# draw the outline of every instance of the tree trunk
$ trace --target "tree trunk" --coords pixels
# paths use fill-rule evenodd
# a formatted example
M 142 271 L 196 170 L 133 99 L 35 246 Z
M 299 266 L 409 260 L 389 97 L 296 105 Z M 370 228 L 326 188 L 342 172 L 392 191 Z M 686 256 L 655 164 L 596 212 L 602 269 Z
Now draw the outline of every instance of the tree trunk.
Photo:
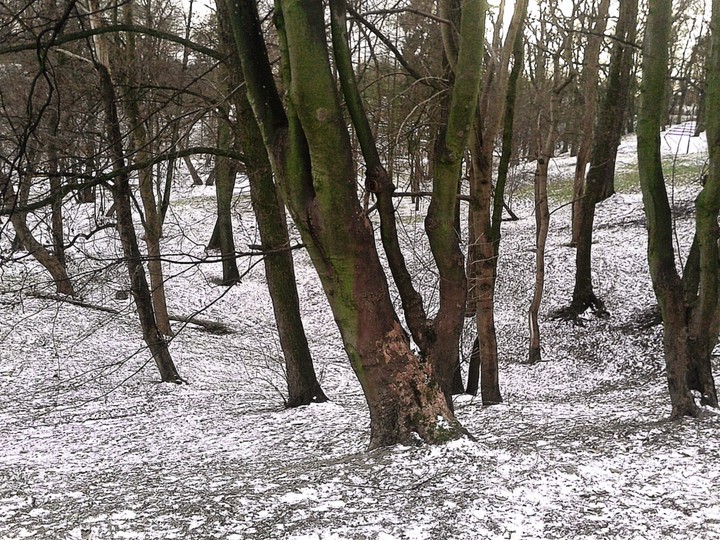
M 480 377 L 480 388 L 483 404 L 488 405 L 502 402 L 499 384 L 497 341 L 494 319 L 494 299 L 500 236 L 500 224 L 504 194 L 504 181 L 498 183 L 494 191 L 492 183 L 492 163 L 496 136 L 501 126 L 511 129 L 517 74 L 508 76 L 510 57 L 514 57 L 513 72 L 521 68 L 522 44 L 522 28 L 528 5 L 527 0 L 516 3 L 499 60 L 489 66 L 483 87 L 476 126 L 476 134 L 471 145 L 472 166 L 470 172 L 470 190 L 468 268 L 470 300 L 476 312 L 478 344 L 478 355 L 471 355 L 467 392 L 474 395 L 478 390 L 478 373 Z M 502 119 L 509 113 L 508 125 Z M 513 86 L 508 86 L 514 77 Z M 479 361 L 481 366 L 476 366 L 475 362 Z
M 288 94 L 288 114 L 284 113 L 274 84 L 254 1 L 226 2 L 233 15 L 233 30 L 242 61 L 250 99 L 287 202 L 319 275 L 339 329 L 350 361 L 361 383 L 370 409 L 371 423 L 371 447 L 418 441 L 439 442 L 460 436 L 464 431 L 448 406 L 444 395 L 434 380 L 432 368 L 412 353 L 408 336 L 402 328 L 393 307 L 384 273 L 374 243 L 372 228 L 363 211 L 356 192 L 352 151 L 327 53 L 322 2 L 282 0 L 276 5 L 275 20 L 280 38 L 283 77 Z M 468 24 L 476 24 L 481 13 L 479 0 L 468 0 Z
M 160 332 L 167 337 L 173 335 L 170 323 L 166 299 L 162 266 L 160 241 L 161 223 L 155 196 L 153 172 L 152 165 L 138 170 L 139 188 L 144 216 L 144 234 L 148 257 L 148 269 L 155 322 Z M 134 79 L 133 65 L 138 61 L 136 53 L 134 33 L 127 33 L 127 51 L 125 60 L 127 67 L 127 89 L 123 100 L 131 133 L 131 139 L 134 149 L 134 159 L 136 163 L 149 163 L 152 154 L 151 147 L 152 136 L 149 132 L 141 116 L 140 104 L 142 99 L 137 90 L 138 84 Z M 133 24 L 132 1 L 125 6 L 125 23 Z
M 611 55 L 607 89 L 601 104 L 591 152 L 590 165 L 585 182 L 584 195 L 580 202 L 580 210 L 574 218 L 577 222 L 577 245 L 575 267 L 575 283 L 571 305 L 560 313 L 561 317 L 574 318 L 591 308 L 597 315 L 603 316 L 607 314 L 604 304 L 594 293 L 592 278 L 592 243 L 594 219 L 597 204 L 614 194 L 614 179 L 617 150 L 623 134 L 628 105 L 634 51 L 630 43 L 634 42 L 636 36 L 638 0 L 621 0 L 620 11 Z
M 701 404 L 718 407 L 718 397 L 712 373 L 711 353 L 718 340 L 720 329 L 720 260 L 718 216 L 720 212 L 720 0 L 712 0 L 711 49 L 706 81 L 707 133 L 709 156 L 709 169 L 703 188 L 696 200 L 696 230 L 694 243 L 697 247 L 699 272 L 694 300 L 690 305 L 691 309 L 688 324 L 689 385 L 691 389 L 699 391 L 701 395 Z
M 660 148 L 660 136 L 665 110 L 668 69 L 668 46 L 671 30 L 672 0 L 651 0 L 643 48 L 641 99 L 637 130 L 638 140 L 638 165 L 648 230 L 648 259 L 654 290 L 662 313 L 664 335 L 663 340 L 668 385 L 672 407 L 671 417 L 698 416 L 698 411 L 688 384 L 690 361 L 688 346 L 687 318 L 682 283 L 676 269 L 673 242 L 672 217 L 663 175 Z
M 285 362 L 286 379 L 288 392 L 286 407 L 295 407 L 328 400 L 317 378 L 302 321 L 292 254 L 289 250 L 282 251 L 290 246 L 290 241 L 284 205 L 273 179 L 272 169 L 262 137 L 246 94 L 238 92 L 233 98 L 237 115 L 236 134 L 246 159 L 245 163 L 250 185 L 251 200 L 263 248 L 268 251 L 264 259 L 265 273 Z M 230 57 L 230 79 L 233 87 L 241 87 L 242 80 L 240 63 L 232 42 L 232 33 L 228 23 L 228 13 L 220 0 L 217 4 L 218 12 L 222 14 L 221 27 L 221 40 Z M 221 181 L 218 176 L 216 184 Z
M 536 272 L 534 292 L 528 313 L 530 336 L 528 362 L 533 363 L 541 362 L 541 347 L 540 332 L 538 320 L 539 309 L 541 304 L 545 278 L 545 249 L 550 219 L 547 190 L 548 169 L 555 141 L 556 123 L 553 112 L 545 142 L 539 144 L 544 149 L 537 161 L 534 182 L 535 215 L 536 227 Z
M 151 293 L 147 282 L 133 222 L 129 179 L 127 173 L 123 172 L 117 176 L 112 190 L 118 228 L 129 274 L 131 291 L 137 307 L 144 340 L 160 373 L 162 382 L 182 383 L 182 380 L 177 371 L 168 350 L 167 343 L 158 329 L 153 309 Z M 96 61 L 95 66 L 99 75 L 111 155 L 116 169 L 124 169 L 125 159 L 122 144 L 122 137 L 116 105 L 117 98 L 110 73 L 105 65 Z M 102 54 L 97 55 L 102 58 Z
M 215 186 L 217 202 L 217 219 L 210 245 L 215 238 L 221 253 L 223 270 L 222 285 L 229 286 L 237 283 L 240 279 L 235 250 L 233 227 L 231 214 L 232 200 L 236 174 L 235 167 L 230 158 L 217 155 L 215 159 Z M 229 150 L 232 145 L 233 135 L 228 117 L 230 110 L 229 104 L 220 107 L 220 114 L 217 119 L 218 125 L 218 147 L 223 150 Z
M 579 239 L 579 215 L 581 211 L 581 203 L 584 191 L 584 185 L 587 165 L 594 136 L 593 130 L 596 118 L 597 100 L 597 88 L 599 79 L 600 61 L 600 52 L 607 22 L 610 0 L 599 0 L 597 17 L 583 55 L 582 96 L 584 103 L 582 114 L 580 137 L 578 149 L 573 187 L 572 204 L 572 236 L 571 245 L 576 246 Z
M 446 114 L 450 127 L 438 138 L 432 198 L 425 225 L 440 277 L 440 304 L 438 312 L 431 322 L 426 315 L 421 297 L 414 288 L 398 240 L 392 194 L 395 188 L 388 173 L 382 165 L 372 131 L 366 115 L 353 73 L 346 32 L 345 3 L 340 0 L 332 0 L 331 5 L 333 42 L 336 63 L 345 99 L 353 121 L 367 167 L 366 186 L 367 193 L 376 193 L 381 224 L 381 237 L 393 277 L 400 293 L 406 320 L 413 338 L 430 365 L 451 409 L 453 390 L 458 387 L 459 365 L 459 341 L 464 319 L 466 288 L 463 257 L 459 244 L 458 193 L 461 162 L 468 129 L 462 123 L 467 122 L 466 99 L 478 93 L 479 73 L 456 84 L 447 102 Z M 458 69 L 468 69 L 468 57 L 455 58 Z M 455 12 L 459 4 L 453 7 L 445 5 L 444 9 Z M 482 42 L 473 44 L 481 51 Z
M 9 217 L 16 234 L 16 239 L 24 249 L 28 251 L 48 272 L 52 277 L 57 293 L 71 296 L 75 295 L 74 287 L 67 273 L 66 267 L 54 254 L 50 252 L 34 237 L 30 228 L 27 224 L 27 212 L 21 209 L 27 202 L 30 189 L 31 176 L 29 173 L 21 176 L 19 192 L 17 196 L 9 178 L 2 178 L 0 194 L 4 194 L 5 207 L 13 210 Z

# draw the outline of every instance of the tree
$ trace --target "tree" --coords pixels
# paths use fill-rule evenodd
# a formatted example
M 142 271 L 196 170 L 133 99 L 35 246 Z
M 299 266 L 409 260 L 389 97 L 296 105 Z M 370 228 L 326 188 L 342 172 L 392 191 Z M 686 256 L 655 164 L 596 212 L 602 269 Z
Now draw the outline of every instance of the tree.
M 696 222 L 697 264 L 687 268 L 686 272 L 696 273 L 697 279 L 686 280 L 685 287 L 676 267 L 672 215 L 664 180 L 660 148 L 660 135 L 666 110 L 668 70 L 668 47 L 671 30 L 672 0 L 651 0 L 643 47 L 641 99 L 638 121 L 638 163 L 648 231 L 648 260 L 654 289 L 660 308 L 663 324 L 663 345 L 672 412 L 670 417 L 697 416 L 699 412 L 691 391 L 698 390 L 701 395 L 701 403 L 717 407 L 718 401 L 710 364 L 710 354 L 720 331 L 718 240 L 718 213 L 720 209 L 720 42 L 720 1 L 713 0 L 711 57 L 708 68 L 706 96 L 708 137 L 710 164 L 707 180 L 696 200 Z
M 581 75 L 582 83 L 582 90 L 581 99 L 583 100 L 582 117 L 580 128 L 580 138 L 578 148 L 573 189 L 572 210 L 572 245 L 577 245 L 579 234 L 579 215 L 584 188 L 585 176 L 593 138 L 593 130 L 595 122 L 598 96 L 597 88 L 599 80 L 600 62 L 600 55 L 604 32 L 607 24 L 610 0 L 600 0 L 594 26 L 584 51 L 583 68 Z
M 468 393 L 475 394 L 478 389 L 478 374 L 480 379 L 480 389 L 483 403 L 487 405 L 502 402 L 499 382 L 497 341 L 494 316 L 494 300 L 500 237 L 500 225 L 504 195 L 504 183 L 498 183 L 493 190 L 492 178 L 493 156 L 497 136 L 508 106 L 513 107 L 517 81 L 513 73 L 513 85 L 508 87 L 510 79 L 508 71 L 510 59 L 514 58 L 514 66 L 521 66 L 517 52 L 522 50 L 521 36 L 528 5 L 527 0 L 516 3 L 505 41 L 500 51 L 490 62 L 485 75 L 474 137 L 471 146 L 470 191 L 468 269 L 470 298 L 468 302 L 469 312 L 476 314 L 478 355 L 472 355 L 467 388 Z M 500 23 L 497 23 L 495 44 L 499 47 Z
M 275 5 L 275 26 L 280 37 L 281 69 L 287 96 L 284 109 L 277 92 L 261 31 L 256 4 L 249 0 L 228 3 L 249 97 L 276 175 L 291 213 L 318 273 L 333 312 L 352 366 L 361 383 L 370 409 L 371 423 L 371 447 L 416 441 L 417 437 L 428 442 L 438 442 L 461 435 L 464 431 L 450 409 L 429 365 L 424 363 L 411 351 L 409 338 L 400 323 L 391 302 L 387 282 L 375 247 L 371 226 L 363 211 L 356 191 L 352 149 L 331 68 L 325 37 L 322 3 L 281 0 Z M 478 31 L 484 17 L 484 6 L 480 0 L 465 0 L 460 33 L 463 37 L 458 59 L 459 83 L 455 85 L 443 154 L 447 158 L 448 176 L 456 177 L 459 171 L 453 163 L 459 163 L 475 105 L 479 82 L 477 67 L 482 49 L 482 33 Z M 436 226 L 444 231 L 447 227 L 445 221 L 439 220 Z M 442 188 L 451 191 L 453 200 L 456 194 L 451 185 Z
M 285 406 L 294 407 L 327 400 L 316 375 L 301 317 L 299 299 L 284 205 L 273 179 L 272 169 L 260 130 L 243 87 L 242 71 L 229 22 L 229 14 L 224 1 L 220 0 L 216 2 L 220 18 L 218 22 L 221 45 L 228 54 L 225 67 L 232 91 L 227 98 L 234 104 L 236 116 L 235 137 L 243 151 L 244 162 L 250 185 L 250 195 L 264 253 L 265 274 L 270 295 L 284 358 L 288 396 Z M 226 201 L 226 214 L 229 221 L 229 201 Z M 230 188 L 223 196 L 229 199 L 232 192 Z M 227 234 L 232 234 L 232 228 L 226 224 Z M 218 175 L 216 185 L 222 181 Z
M 590 157 L 590 164 L 580 199 L 574 202 L 573 222 L 577 227 L 575 270 L 575 282 L 571 305 L 559 311 L 558 316 L 573 319 L 590 308 L 599 315 L 606 314 L 604 302 L 594 294 L 592 278 L 592 242 L 594 218 L 597 204 L 611 196 L 614 192 L 615 161 L 619 144 L 623 133 L 628 110 L 636 33 L 638 0 L 620 0 L 620 11 L 615 31 L 605 92 L 597 115 Z
M 179 383 L 183 382 L 172 360 L 167 343 L 158 327 L 153 308 L 152 294 L 148 284 L 133 222 L 129 175 L 124 171 L 126 160 L 117 106 L 118 98 L 110 71 L 109 51 L 103 37 L 95 40 L 93 65 L 98 75 L 106 123 L 106 132 L 108 148 L 116 174 L 112 189 L 117 220 L 117 227 L 121 240 L 130 282 L 130 287 L 138 312 L 144 340 L 160 373 L 163 382 Z M 95 28 L 101 25 L 97 3 L 91 18 L 91 24 Z

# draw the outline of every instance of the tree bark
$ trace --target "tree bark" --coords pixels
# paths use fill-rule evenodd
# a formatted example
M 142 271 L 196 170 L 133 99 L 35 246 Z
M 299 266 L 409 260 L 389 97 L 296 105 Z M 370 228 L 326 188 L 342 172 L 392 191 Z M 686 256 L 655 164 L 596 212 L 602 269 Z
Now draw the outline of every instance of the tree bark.
M 161 222 L 155 197 L 153 170 L 151 165 L 138 170 L 139 188 L 143 209 L 144 217 L 143 221 L 145 241 L 148 257 L 148 269 L 155 320 L 158 328 L 163 335 L 172 336 L 173 332 L 170 323 L 165 292 L 160 246 Z M 134 65 L 139 61 L 136 50 L 134 33 L 128 33 L 127 38 L 125 65 L 126 90 L 123 102 L 125 106 L 131 133 L 131 139 L 134 150 L 134 159 L 136 163 L 148 163 L 152 154 L 150 137 L 144 120 L 141 116 L 140 104 L 142 99 L 137 90 L 139 85 L 134 76 Z M 132 1 L 125 6 L 125 21 L 130 26 L 133 22 Z
M 112 190 L 118 229 L 120 235 L 131 285 L 131 290 L 138 312 L 144 340 L 160 373 L 162 382 L 179 383 L 183 382 L 173 363 L 166 342 L 158 328 L 153 310 L 152 298 L 143 266 L 132 217 L 131 195 L 128 174 L 122 171 L 117 177 Z M 99 76 L 103 103 L 105 112 L 110 151 L 115 168 L 119 170 L 125 167 L 125 159 L 122 144 L 122 137 L 116 104 L 117 98 L 111 76 L 107 66 L 97 61 L 95 67 Z M 106 57 L 102 54 L 97 55 L 101 58 Z
M 21 246 L 31 254 L 48 272 L 53 280 L 57 293 L 71 296 L 75 295 L 74 287 L 68 275 L 66 267 L 59 258 L 49 251 L 34 237 L 30 228 L 27 224 L 27 211 L 22 210 L 23 205 L 27 202 L 30 186 L 31 176 L 27 174 L 21 176 L 19 194 L 16 194 L 10 178 L 0 178 L 0 193 L 4 195 L 5 207 L 12 209 L 9 219 L 14 229 Z
M 272 168 L 262 136 L 245 92 L 236 92 L 232 97 L 237 116 L 235 133 L 244 155 L 246 170 L 249 179 L 251 200 L 263 248 L 269 252 L 264 259 L 265 273 L 285 362 L 285 367 L 288 395 L 286 407 L 295 407 L 328 400 L 317 378 L 302 321 L 293 260 L 291 251 L 282 249 L 290 245 L 285 208 L 274 180 Z M 217 7 L 222 16 L 220 23 L 221 40 L 228 53 L 228 74 L 234 88 L 241 88 L 243 83 L 241 64 L 234 46 L 228 11 L 223 1 L 217 1 Z
M 583 195 L 587 164 L 589 159 L 594 136 L 593 129 L 595 124 L 598 94 L 597 90 L 599 78 L 600 62 L 600 52 L 607 23 L 610 0 L 599 0 L 597 17 L 591 34 L 588 38 L 583 57 L 582 88 L 582 98 L 584 102 L 580 131 L 580 139 L 578 149 L 573 187 L 572 204 L 572 236 L 571 245 L 576 246 L 579 240 L 579 215 L 581 211 L 581 203 Z
M 502 402 L 499 380 L 497 340 L 494 317 L 494 299 L 500 236 L 500 225 L 504 192 L 504 182 L 498 182 L 493 191 L 492 178 L 492 162 L 496 136 L 501 126 L 511 130 L 516 85 L 522 63 L 522 28 L 526 13 L 528 2 L 524 0 L 516 3 L 499 60 L 488 68 L 480 102 L 481 109 L 476 120 L 476 134 L 471 145 L 470 190 L 468 268 L 470 313 L 475 312 L 478 338 L 478 355 L 471 355 L 467 392 L 474 395 L 478 392 L 478 373 L 483 404 L 488 405 Z M 513 75 L 508 75 L 510 58 L 514 56 Z M 510 114 L 506 125 L 503 121 L 506 114 Z
M 666 94 L 666 83 L 668 75 L 668 46 L 671 30 L 672 0 L 651 0 L 643 48 L 641 99 L 637 130 L 639 172 L 648 229 L 648 259 L 654 290 L 659 303 L 663 321 L 663 341 L 668 385 L 672 407 L 671 417 L 698 416 L 698 411 L 688 384 L 690 360 L 687 347 L 688 337 L 686 308 L 682 283 L 675 266 L 671 212 L 663 176 L 660 147 L 660 136 L 665 112 Z
M 591 153 L 590 164 L 586 179 L 582 198 L 579 203 L 579 211 L 574 218 L 577 222 L 577 240 L 575 266 L 575 281 L 572 300 L 570 306 L 561 310 L 559 316 L 570 319 L 574 318 L 591 308 L 598 316 L 605 316 L 607 312 L 603 301 L 595 295 L 592 278 L 592 243 L 594 219 L 597 204 L 614 194 L 614 179 L 617 150 L 624 132 L 625 120 L 627 116 L 634 51 L 631 43 L 636 39 L 638 0 L 621 0 L 620 9 L 610 61 L 607 88 L 600 106 Z
M 460 436 L 464 431 L 448 406 L 443 393 L 433 378 L 432 368 L 412 353 L 408 336 L 402 328 L 392 305 L 386 280 L 374 243 L 372 229 L 356 193 L 352 151 L 327 53 L 322 3 L 318 1 L 281 0 L 276 4 L 275 21 L 280 38 L 283 77 L 288 94 L 287 116 L 281 106 L 270 68 L 254 1 L 226 2 L 233 13 L 233 28 L 252 105 L 288 205 L 319 275 L 339 329 L 350 361 L 361 383 L 370 409 L 371 423 L 371 447 L 418 441 L 439 442 Z M 470 6 L 470 16 L 479 17 L 480 1 L 471 0 L 465 4 Z
M 215 159 L 215 184 L 217 207 L 217 221 L 208 247 L 215 242 L 221 253 L 222 261 L 222 285 L 227 286 L 235 285 L 240 279 L 240 275 L 236 260 L 233 226 L 231 213 L 232 201 L 236 175 L 235 166 L 229 157 L 217 155 Z M 230 149 L 234 138 L 229 122 L 230 104 L 224 103 L 220 108 L 220 113 L 217 118 L 218 126 L 218 148 L 226 150 Z M 227 93 L 230 91 L 229 85 L 220 83 Z

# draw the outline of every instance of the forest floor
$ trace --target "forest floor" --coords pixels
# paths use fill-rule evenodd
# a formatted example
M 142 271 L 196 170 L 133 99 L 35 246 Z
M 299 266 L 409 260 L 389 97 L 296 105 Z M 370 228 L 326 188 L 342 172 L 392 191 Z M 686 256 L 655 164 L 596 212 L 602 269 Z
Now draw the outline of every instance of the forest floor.
M 317 369 L 331 402 L 284 410 L 281 356 L 259 259 L 241 259 L 246 273 L 240 285 L 227 289 L 213 285 L 220 274 L 219 264 L 188 265 L 191 256 L 205 257 L 203 246 L 212 227 L 213 188 L 178 188 L 166 229 L 167 274 L 170 311 L 226 323 L 233 332 L 221 336 L 176 323 L 170 352 L 189 385 L 161 385 L 142 345 L 132 302 L 114 298 L 124 282 L 122 267 L 108 262 L 119 250 L 111 228 L 77 246 L 100 259 L 91 263 L 80 252 L 69 254 L 85 302 L 115 309 L 117 314 L 30 296 L 26 291 L 49 292 L 44 276 L 29 259 L 1 265 L 0 372 L 0 539 L 286 539 L 290 540 L 611 539 L 720 539 L 720 415 L 707 409 L 701 418 L 670 422 L 659 327 L 644 324 L 655 303 L 645 260 L 646 235 L 639 189 L 630 181 L 598 210 L 594 250 L 595 284 L 611 315 L 604 319 L 589 314 L 577 325 L 550 319 L 549 313 L 569 303 L 574 253 L 569 246 L 569 208 L 554 200 L 547 254 L 548 275 L 541 319 L 543 362 L 527 365 L 527 314 L 534 270 L 534 205 L 518 192 L 512 203 L 521 220 L 504 224 L 498 287 L 497 323 L 504 404 L 485 408 L 475 396 L 456 397 L 457 416 L 475 437 L 438 446 L 394 447 L 368 452 L 368 410 L 341 346 L 338 334 L 306 255 L 295 252 L 303 314 Z M 702 152 L 679 156 L 674 194 L 678 243 L 686 250 L 692 235 L 692 201 L 699 188 L 698 172 L 706 157 Z M 416 216 L 408 206 L 401 209 L 410 259 L 419 281 L 431 285 L 434 278 L 421 231 L 423 208 Z M 246 244 L 259 243 L 245 194 L 239 196 L 236 209 L 237 235 Z M 572 159 L 558 159 L 550 174 L 558 182 L 570 176 Z M 632 144 L 628 142 L 620 159 L 628 177 L 632 176 Z M 75 233 L 89 226 L 82 209 L 75 211 Z M 462 349 L 468 357 L 473 335 L 470 321 Z M 435 299 L 432 285 L 424 290 L 430 306 Z M 714 360 L 715 378 L 720 380 L 720 364 Z

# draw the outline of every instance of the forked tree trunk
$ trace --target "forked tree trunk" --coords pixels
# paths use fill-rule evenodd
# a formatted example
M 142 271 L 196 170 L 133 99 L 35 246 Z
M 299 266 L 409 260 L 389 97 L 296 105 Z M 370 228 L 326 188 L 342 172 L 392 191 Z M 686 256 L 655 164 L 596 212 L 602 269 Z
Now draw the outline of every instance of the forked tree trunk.
M 691 358 L 689 354 L 687 317 L 684 291 L 681 279 L 676 271 L 672 217 L 663 175 L 660 147 L 660 137 L 665 111 L 668 70 L 668 46 L 671 30 L 672 0 L 651 0 L 643 45 L 643 54 L 640 110 L 638 117 L 638 165 L 648 230 L 648 260 L 654 289 L 660 308 L 663 321 L 663 341 L 668 385 L 672 407 L 671 417 L 697 416 L 699 412 L 693 398 L 689 384 Z M 717 285 L 717 271 L 711 281 Z M 717 311 L 717 296 L 712 308 Z M 713 7 L 717 7 L 719 0 L 714 0 Z M 717 251 L 714 264 L 717 269 Z
M 434 380 L 432 368 L 411 352 L 409 340 L 393 308 L 384 272 L 375 247 L 372 227 L 362 209 L 356 192 L 352 151 L 327 53 L 322 1 L 281 0 L 276 6 L 275 20 L 280 39 L 283 78 L 288 92 L 286 116 L 274 84 L 255 4 L 250 0 L 226 3 L 233 14 L 233 28 L 253 109 L 263 132 L 263 137 L 293 216 L 317 270 L 337 323 L 348 356 L 365 394 L 371 417 L 371 447 L 418 441 L 439 442 L 460 436 L 464 431 L 449 408 L 443 393 Z M 480 0 L 466 0 L 462 33 L 474 30 L 482 12 Z M 468 47 L 466 62 L 476 56 L 474 47 Z
M 409 329 L 422 354 L 428 361 L 451 409 L 453 390 L 460 385 L 459 344 L 465 310 L 466 282 L 463 257 L 459 243 L 459 206 L 457 200 L 461 160 L 465 143 L 467 128 L 460 125 L 465 112 L 452 111 L 452 96 L 448 97 L 445 111 L 447 122 L 454 122 L 458 129 L 452 125 L 438 137 L 433 184 L 433 194 L 425 225 L 434 258 L 438 269 L 440 285 L 440 306 L 432 322 L 426 315 L 421 297 L 414 287 L 401 250 L 397 232 L 392 194 L 395 188 L 388 173 L 382 164 L 371 127 L 367 118 L 352 69 L 352 61 L 346 33 L 345 2 L 341 0 L 332 0 L 330 4 L 332 17 L 333 49 L 344 97 L 353 122 L 366 164 L 366 191 L 377 195 L 381 227 L 381 238 L 393 278 L 398 288 Z M 455 85 L 453 95 L 464 92 L 469 96 L 477 93 L 477 79 L 470 78 Z M 450 8 L 444 3 L 444 10 Z

